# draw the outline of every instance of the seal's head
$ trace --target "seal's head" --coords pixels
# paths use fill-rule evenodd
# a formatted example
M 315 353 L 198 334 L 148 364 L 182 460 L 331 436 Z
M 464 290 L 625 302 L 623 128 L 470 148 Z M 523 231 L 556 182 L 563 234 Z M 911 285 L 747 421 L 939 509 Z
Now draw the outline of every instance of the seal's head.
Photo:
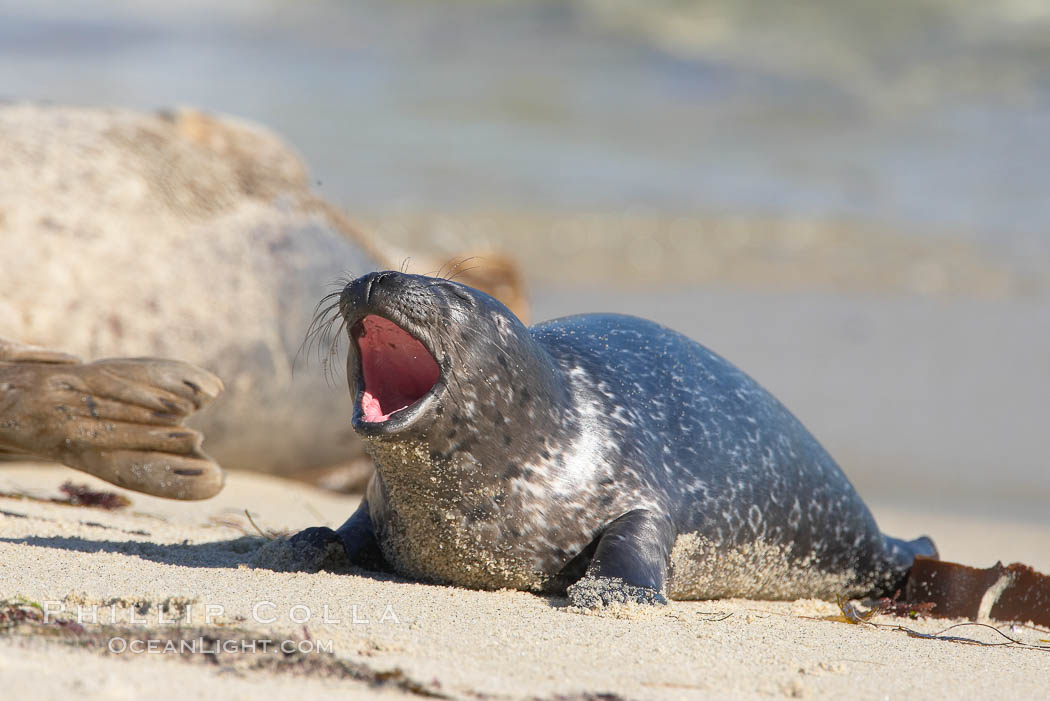
M 372 273 L 350 281 L 340 293 L 339 310 L 351 340 L 347 361 L 348 383 L 355 403 L 351 425 L 365 439 L 422 438 L 438 453 L 468 450 L 473 443 L 497 438 L 500 444 L 513 433 L 505 425 L 524 410 L 534 419 L 549 412 L 564 388 L 558 387 L 550 361 L 523 324 L 503 304 L 486 294 L 451 280 L 388 271 Z
M 366 275 L 346 283 L 335 303 L 350 340 L 347 361 L 348 380 L 354 407 L 351 422 L 377 467 L 366 491 L 368 518 L 386 560 L 400 572 L 429 581 L 462 582 L 481 588 L 543 588 L 563 565 L 569 553 L 537 545 L 548 541 L 527 536 L 554 523 L 537 504 L 536 494 L 546 494 L 555 475 L 545 467 L 556 460 L 555 447 L 571 444 L 564 434 L 575 426 L 566 373 L 532 334 L 503 304 L 486 294 L 451 280 L 386 271 Z

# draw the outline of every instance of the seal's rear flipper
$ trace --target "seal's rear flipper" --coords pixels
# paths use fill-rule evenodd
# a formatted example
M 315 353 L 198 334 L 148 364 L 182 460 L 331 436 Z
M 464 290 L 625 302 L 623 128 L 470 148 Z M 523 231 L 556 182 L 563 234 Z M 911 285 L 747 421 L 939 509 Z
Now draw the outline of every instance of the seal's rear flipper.
M 887 550 L 898 566 L 904 569 L 909 569 L 917 557 L 923 557 L 933 559 L 939 559 L 939 553 L 933 541 L 925 535 L 910 541 L 885 536 Z
M 27 362 L 65 364 L 80 364 L 80 360 L 77 356 L 38 346 L 24 344 L 0 338 L 0 362 Z
M 910 541 L 905 544 L 916 557 L 924 557 L 932 559 L 939 559 L 939 553 L 932 539 L 926 536 L 922 536 L 914 540 Z
M 224 473 L 218 464 L 201 451 L 202 434 L 182 425 L 185 418 L 214 400 L 224 390 L 221 380 L 209 372 L 189 364 L 163 359 L 141 358 L 108 359 L 85 364 L 73 357 L 0 340 L 0 408 L 6 420 L 0 424 L 0 449 L 57 461 L 122 487 L 165 498 L 192 500 L 213 497 L 224 485 Z
M 874 593 L 879 596 L 892 596 L 904 587 L 908 576 L 917 558 L 928 558 L 934 560 L 939 558 L 938 550 L 931 539 L 925 536 L 909 541 L 901 540 L 884 535 L 886 564 L 885 577 L 884 581 L 874 589 Z

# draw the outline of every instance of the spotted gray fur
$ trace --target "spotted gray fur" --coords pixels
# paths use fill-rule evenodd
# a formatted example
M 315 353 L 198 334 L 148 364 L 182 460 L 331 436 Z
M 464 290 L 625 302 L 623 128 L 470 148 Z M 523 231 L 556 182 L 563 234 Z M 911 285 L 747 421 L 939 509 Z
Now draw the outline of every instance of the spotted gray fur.
M 348 375 L 355 402 L 354 427 L 363 438 L 378 468 L 361 509 L 337 532 L 313 528 L 296 537 L 301 541 L 340 538 L 352 560 L 427 581 L 485 589 L 510 588 L 569 594 L 574 604 L 593 607 L 613 602 L 732 596 L 783 598 L 887 593 L 899 586 L 916 554 L 937 555 L 928 538 L 905 542 L 884 536 L 845 475 L 818 442 L 778 400 L 723 358 L 682 335 L 650 321 L 621 315 L 593 314 L 568 317 L 528 327 L 488 295 L 451 281 L 384 271 L 349 282 L 338 303 L 347 329 L 367 313 L 386 317 L 416 337 L 431 351 L 442 372 L 436 387 L 420 401 L 382 424 L 362 421 L 360 366 L 353 341 L 348 354 Z

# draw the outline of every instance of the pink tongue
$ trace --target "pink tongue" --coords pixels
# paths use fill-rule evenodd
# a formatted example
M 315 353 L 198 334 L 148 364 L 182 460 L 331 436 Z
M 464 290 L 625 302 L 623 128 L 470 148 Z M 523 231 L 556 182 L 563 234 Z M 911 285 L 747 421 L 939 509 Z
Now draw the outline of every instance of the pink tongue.
M 355 335 L 361 356 L 362 379 L 364 384 L 361 401 L 362 420 L 371 423 L 385 422 L 395 413 L 410 406 L 422 398 L 438 381 L 440 374 L 438 365 L 424 345 L 390 320 L 369 314 L 361 322 L 359 333 Z
M 364 421 L 369 422 L 382 422 L 388 420 L 391 414 L 401 410 L 400 408 L 393 411 L 389 414 L 383 414 L 379 400 L 366 390 L 363 394 L 362 401 L 362 407 L 364 414 Z

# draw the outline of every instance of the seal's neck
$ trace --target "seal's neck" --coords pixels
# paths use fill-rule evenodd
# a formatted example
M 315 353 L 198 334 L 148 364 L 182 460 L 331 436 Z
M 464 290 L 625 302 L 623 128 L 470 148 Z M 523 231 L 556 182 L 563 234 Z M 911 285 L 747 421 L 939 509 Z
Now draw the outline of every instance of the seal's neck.
M 421 422 L 410 432 L 366 439 L 378 469 L 387 484 L 433 482 L 431 478 L 440 473 L 442 486 L 460 490 L 482 479 L 499 481 L 525 465 L 548 459 L 555 446 L 563 444 L 573 429 L 574 408 L 570 395 L 571 379 L 538 343 L 526 333 L 503 346 L 498 338 L 475 341 L 456 363 L 444 368 L 445 391 L 426 422 Z

